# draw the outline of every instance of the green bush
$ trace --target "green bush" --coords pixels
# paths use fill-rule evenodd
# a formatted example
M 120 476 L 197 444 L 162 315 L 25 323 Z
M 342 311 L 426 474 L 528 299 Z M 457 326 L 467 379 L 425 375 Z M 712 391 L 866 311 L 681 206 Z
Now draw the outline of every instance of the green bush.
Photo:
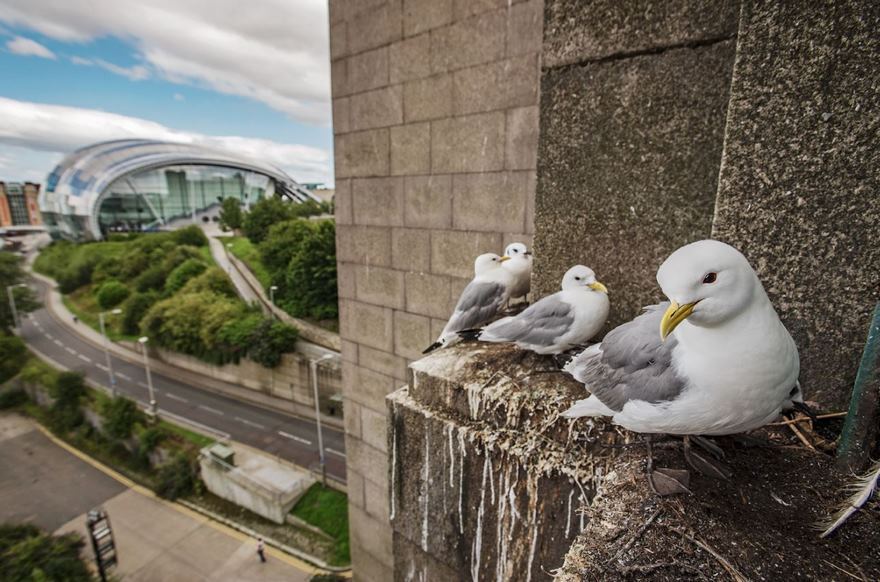
M 247 352 L 249 358 L 268 368 L 273 368 L 280 363 L 282 354 L 293 351 L 298 335 L 298 330 L 284 323 L 266 319 L 257 326 L 252 334 Z
M 159 427 L 150 427 L 142 432 L 139 436 L 139 447 L 141 451 L 147 454 L 153 451 L 167 436 L 164 430 Z
M 121 396 L 117 396 L 111 400 L 107 401 L 100 411 L 103 418 L 103 430 L 110 437 L 116 439 L 126 439 L 131 436 L 135 424 L 144 421 L 144 417 L 134 401 Z
M 86 392 L 83 374 L 74 372 L 62 372 L 57 376 L 54 387 L 53 394 L 55 401 L 52 406 L 49 417 L 51 426 L 56 432 L 67 432 L 79 426 L 84 421 L 80 406 L 80 400 Z
M 178 245 L 188 245 L 196 247 L 200 247 L 208 245 L 208 240 L 201 228 L 195 225 L 191 225 L 177 230 L 172 233 L 173 239 Z
M 170 273 L 177 267 L 189 259 L 202 259 L 201 253 L 197 247 L 188 245 L 183 245 L 175 247 L 163 257 L 160 263 L 162 268 L 165 273 Z
M 156 493 L 161 497 L 172 500 L 191 494 L 194 489 L 197 476 L 194 463 L 182 454 L 177 454 L 173 459 L 166 464 L 160 467 L 157 480 Z
M 338 317 L 337 279 L 335 240 L 335 225 L 331 220 L 314 222 L 310 234 L 301 243 L 292 257 L 287 269 L 283 300 L 286 310 L 296 316 L 318 319 L 334 319 Z
M 203 273 L 208 268 L 203 262 L 197 259 L 192 258 L 186 260 L 178 266 L 169 274 L 165 283 L 165 290 L 167 296 L 175 293 L 181 289 L 189 280 Z
M 130 296 L 123 306 L 122 329 L 123 333 L 130 335 L 137 335 L 140 331 L 140 322 L 149 309 L 158 299 L 158 295 L 152 292 L 144 293 L 138 292 Z
M 0 385 L 16 375 L 22 370 L 27 360 L 27 349 L 23 341 L 15 336 L 8 336 L 0 334 Z
M 138 292 L 145 292 L 153 290 L 160 290 L 164 287 L 166 280 L 166 273 L 161 265 L 155 265 L 143 271 L 135 280 L 135 286 Z
M 235 197 L 227 197 L 223 199 L 220 214 L 220 225 L 227 229 L 236 230 L 242 228 L 243 215 L 241 208 L 241 201 Z
M 272 274 L 273 284 L 279 284 L 284 282 L 284 276 L 291 259 L 304 240 L 311 235 L 314 226 L 309 221 L 301 219 L 294 219 L 274 224 L 270 229 L 264 241 L 259 245 L 260 259 L 267 270 Z
M 28 524 L 2 524 L 0 528 L 0 581 L 18 582 L 23 581 L 40 582 L 44 581 L 89 582 L 94 580 L 80 554 L 85 542 L 76 534 L 68 534 L 61 536 L 51 536 L 43 533 L 36 526 Z
M 0 332 L 13 328 L 13 322 L 11 308 L 4 287 L 11 285 L 18 285 L 26 280 L 25 272 L 22 268 L 22 258 L 6 251 L 0 251 L 0 290 L 3 294 L 0 298 Z M 35 295 L 28 287 L 14 287 L 13 292 L 17 311 L 20 315 L 35 310 L 38 306 Z
M 28 397 L 24 390 L 17 388 L 11 389 L 0 389 L 0 410 L 9 409 L 20 405 L 28 401 Z
M 265 239 L 272 225 L 290 218 L 290 210 L 291 204 L 273 196 L 262 199 L 252 206 L 250 211 L 245 215 L 243 223 L 243 230 L 245 234 L 254 244 L 258 244 Z
M 246 308 L 242 302 L 208 292 L 188 294 L 180 294 L 156 303 L 147 313 L 141 323 L 143 332 L 159 345 L 170 349 L 202 358 L 215 363 L 222 363 L 224 355 L 212 349 L 217 345 L 216 334 L 224 323 L 236 319 Z
M 128 287 L 116 280 L 110 279 L 103 283 L 98 289 L 96 293 L 96 299 L 99 306 L 104 309 L 110 309 L 122 303 L 130 294 Z
M 232 298 L 237 298 L 237 291 L 228 277 L 219 267 L 211 267 L 199 275 L 189 280 L 180 291 L 181 294 L 199 293 L 207 291 L 215 294 Z

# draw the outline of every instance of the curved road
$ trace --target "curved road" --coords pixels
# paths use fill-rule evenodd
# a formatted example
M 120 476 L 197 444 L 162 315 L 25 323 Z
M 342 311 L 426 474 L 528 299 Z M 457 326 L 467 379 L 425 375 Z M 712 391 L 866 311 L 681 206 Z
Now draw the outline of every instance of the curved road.
M 318 470 L 319 464 L 316 426 L 315 421 L 292 416 L 233 399 L 161 374 L 151 370 L 153 383 L 160 416 L 165 411 L 229 435 L 232 440 L 251 446 L 302 466 Z M 22 318 L 21 337 L 36 350 L 68 369 L 82 372 L 90 380 L 105 387 L 109 384 L 103 351 L 70 330 L 44 307 Z M 118 358 L 110 354 L 119 392 L 145 405 L 149 400 L 145 371 L 142 367 Z M 322 425 L 322 430 L 328 476 L 346 483 L 344 432 Z M 45 300 L 46 285 L 33 279 L 41 299 Z

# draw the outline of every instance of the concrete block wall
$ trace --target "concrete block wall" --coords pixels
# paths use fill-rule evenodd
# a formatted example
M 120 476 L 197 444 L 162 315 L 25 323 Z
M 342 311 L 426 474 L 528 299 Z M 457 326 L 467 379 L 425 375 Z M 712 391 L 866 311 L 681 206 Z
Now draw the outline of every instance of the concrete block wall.
M 335 150 L 337 244 L 352 553 L 355 576 L 361 580 L 389 580 L 393 575 L 392 538 L 388 518 L 388 461 L 385 396 L 405 383 L 408 365 L 438 334 L 472 272 L 473 257 L 484 252 L 500 252 L 506 244 L 518 239 L 531 244 L 538 137 L 540 57 L 544 0 L 330 0 L 331 67 Z

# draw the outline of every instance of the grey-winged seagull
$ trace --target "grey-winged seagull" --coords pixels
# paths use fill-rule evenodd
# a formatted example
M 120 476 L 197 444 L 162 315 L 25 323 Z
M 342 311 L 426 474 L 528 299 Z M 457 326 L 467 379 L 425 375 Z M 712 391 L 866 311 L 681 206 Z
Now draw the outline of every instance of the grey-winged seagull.
M 507 317 L 490 324 L 479 333 L 478 340 L 490 342 L 514 342 L 520 347 L 541 354 L 557 354 L 581 345 L 598 333 L 607 319 L 609 308 L 607 289 L 602 283 L 597 281 L 593 271 L 582 265 L 577 265 L 566 271 L 561 284 L 562 290 L 538 301 L 516 316 Z
M 526 298 L 530 290 L 533 256 L 526 245 L 520 242 L 515 242 L 510 244 L 505 248 L 504 255 L 510 257 L 510 260 L 504 263 L 503 267 L 514 275 L 514 280 L 511 291 L 510 299 Z
M 436 342 L 422 352 L 427 353 L 439 348 L 451 346 L 463 339 L 460 332 L 473 329 L 485 324 L 494 318 L 509 299 L 514 280 L 513 274 L 502 267 L 503 263 L 511 259 L 507 255 L 499 256 L 493 253 L 486 253 L 477 257 L 474 266 L 475 277 L 463 290 L 452 314 Z
M 609 416 L 615 424 L 640 433 L 686 435 L 727 435 L 755 429 L 775 420 L 784 409 L 803 407 L 803 398 L 798 381 L 799 359 L 796 344 L 780 320 L 754 270 L 740 252 L 721 241 L 703 240 L 679 248 L 661 265 L 656 278 L 669 302 L 646 308 L 645 313 L 609 332 L 601 343 L 586 349 L 563 368 L 586 386 L 592 396 L 575 404 L 563 414 L 568 417 Z

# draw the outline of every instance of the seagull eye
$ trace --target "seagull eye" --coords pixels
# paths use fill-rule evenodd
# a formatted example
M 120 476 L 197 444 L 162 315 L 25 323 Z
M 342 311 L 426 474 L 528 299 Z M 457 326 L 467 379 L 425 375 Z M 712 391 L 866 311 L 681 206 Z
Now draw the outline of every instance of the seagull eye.
M 577 276 L 575 278 L 576 281 L 580 281 L 581 279 L 581 277 Z
M 702 282 L 704 284 L 710 284 L 714 283 L 717 279 L 717 273 L 713 272 L 709 272 L 711 273 L 706 274 Z

